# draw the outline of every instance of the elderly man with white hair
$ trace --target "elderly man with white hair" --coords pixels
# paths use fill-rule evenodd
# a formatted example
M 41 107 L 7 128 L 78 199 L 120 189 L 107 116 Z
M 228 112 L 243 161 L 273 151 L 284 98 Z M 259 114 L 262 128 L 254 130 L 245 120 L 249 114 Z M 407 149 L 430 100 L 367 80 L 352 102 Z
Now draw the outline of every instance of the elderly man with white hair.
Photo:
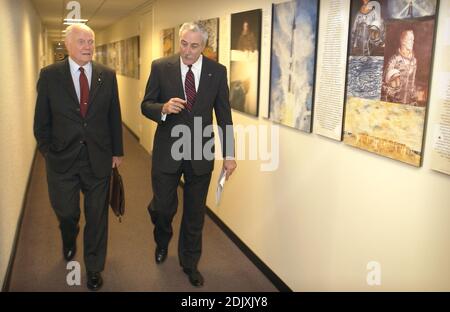
M 80 208 L 80 190 L 84 195 L 84 207 L 86 223 L 84 230 L 84 259 L 87 272 L 87 287 L 91 290 L 98 290 L 103 284 L 101 273 L 104 269 L 107 248 L 108 226 L 108 204 L 107 199 L 112 168 L 121 164 L 123 153 L 121 114 L 116 76 L 114 71 L 102 65 L 92 61 L 94 50 L 94 32 L 85 24 L 75 24 L 67 27 L 65 43 L 69 55 L 64 61 L 47 66 L 41 70 L 37 86 L 37 97 L 34 122 L 34 131 L 39 150 L 45 158 L 46 164 L 48 188 L 51 204 L 58 219 L 62 237 L 64 258 L 70 262 L 76 255 L 76 241 L 79 230 Z

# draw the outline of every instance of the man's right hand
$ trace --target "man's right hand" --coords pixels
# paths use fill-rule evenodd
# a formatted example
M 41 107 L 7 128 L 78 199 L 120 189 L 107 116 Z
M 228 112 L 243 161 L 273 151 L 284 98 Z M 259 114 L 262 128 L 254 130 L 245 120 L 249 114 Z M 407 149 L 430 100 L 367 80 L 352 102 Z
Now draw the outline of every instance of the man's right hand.
M 178 98 L 171 98 L 168 102 L 163 105 L 162 109 L 162 113 L 165 114 L 176 114 L 180 113 L 184 108 L 185 110 L 185 105 L 186 101 L 182 99 Z

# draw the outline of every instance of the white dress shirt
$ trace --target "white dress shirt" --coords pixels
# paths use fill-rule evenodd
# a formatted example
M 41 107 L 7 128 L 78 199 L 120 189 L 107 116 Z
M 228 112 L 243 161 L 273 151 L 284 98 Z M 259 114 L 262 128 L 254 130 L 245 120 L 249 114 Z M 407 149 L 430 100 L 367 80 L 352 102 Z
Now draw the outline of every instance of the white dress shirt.
M 88 83 L 90 88 L 91 84 L 92 72 L 92 63 L 90 62 L 86 64 L 83 66 L 78 65 L 75 61 L 68 57 L 70 68 L 70 70 L 75 89 L 78 99 L 79 102 L 80 100 L 80 86 L 79 81 L 80 73 L 79 68 L 82 67 L 84 68 L 85 74 L 87 77 Z
M 202 65 L 202 61 L 203 57 L 201 54 L 200 56 L 196 62 L 192 64 L 192 68 L 191 69 L 194 75 L 196 92 L 198 91 L 198 88 L 200 80 Z M 186 75 L 189 69 L 189 67 L 183 63 L 183 62 L 180 56 L 180 66 L 182 79 L 183 89 L 185 93 L 184 87 L 185 89 L 185 81 Z M 186 92 L 185 94 L 185 99 L 186 97 Z
M 192 65 L 191 69 L 194 75 L 195 84 L 196 92 L 198 92 L 198 90 L 200 79 L 201 74 L 202 66 L 203 55 L 200 55 L 200 56 L 196 62 L 192 64 Z M 183 61 L 181 57 L 180 58 L 180 66 L 182 82 L 185 99 L 187 98 L 185 90 L 185 81 L 186 75 L 189 69 L 189 67 L 183 63 Z M 161 113 L 161 121 L 165 121 L 167 114 Z

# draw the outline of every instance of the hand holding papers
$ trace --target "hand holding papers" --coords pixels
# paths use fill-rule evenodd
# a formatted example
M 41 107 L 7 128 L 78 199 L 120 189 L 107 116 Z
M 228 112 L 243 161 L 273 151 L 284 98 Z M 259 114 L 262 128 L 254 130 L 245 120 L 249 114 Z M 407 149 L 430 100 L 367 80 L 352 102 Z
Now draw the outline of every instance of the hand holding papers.
M 226 172 L 223 168 L 219 177 L 217 186 L 216 195 L 216 205 L 219 205 L 221 197 L 226 179 Z

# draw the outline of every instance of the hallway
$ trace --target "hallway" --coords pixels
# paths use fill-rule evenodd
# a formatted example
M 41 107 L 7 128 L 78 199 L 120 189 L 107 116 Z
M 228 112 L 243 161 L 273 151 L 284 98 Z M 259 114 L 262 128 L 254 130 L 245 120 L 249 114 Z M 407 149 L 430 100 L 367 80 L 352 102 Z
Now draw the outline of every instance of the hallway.
M 203 235 L 203 252 L 199 268 L 205 278 L 205 285 L 198 289 L 191 286 L 186 275 L 182 271 L 178 263 L 177 250 L 178 232 L 182 209 L 182 195 L 177 215 L 174 221 L 174 236 L 169 247 L 169 254 L 165 263 L 157 266 L 154 260 L 155 245 L 152 232 L 153 228 L 146 209 L 151 196 L 150 171 L 150 157 L 129 130 L 124 127 L 124 136 L 125 158 L 120 170 L 124 180 L 126 199 L 126 211 L 122 223 L 110 212 L 108 250 L 106 267 L 103 273 L 104 285 L 101 291 L 149 291 L 153 292 L 172 291 L 178 292 L 189 291 L 216 291 L 220 292 L 241 291 L 263 292 L 278 290 L 220 229 L 210 218 L 206 217 Z M 47 188 L 44 159 L 38 152 L 35 161 L 17 247 L 16 255 L 11 274 L 10 291 L 88 291 L 85 285 L 85 271 L 83 261 L 82 230 L 84 223 L 84 215 L 82 211 L 80 233 L 77 240 L 77 253 L 74 260 L 81 263 L 81 286 L 67 286 L 66 276 L 69 272 L 62 256 L 62 244 L 56 218 L 49 202 Z

